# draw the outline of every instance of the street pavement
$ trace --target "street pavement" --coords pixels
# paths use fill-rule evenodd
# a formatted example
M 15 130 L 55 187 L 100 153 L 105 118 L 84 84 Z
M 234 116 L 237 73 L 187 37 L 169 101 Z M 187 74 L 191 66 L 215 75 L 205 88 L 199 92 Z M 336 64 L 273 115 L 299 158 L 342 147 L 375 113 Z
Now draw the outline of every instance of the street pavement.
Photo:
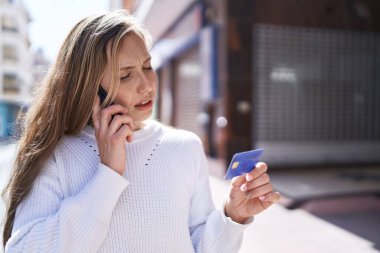
M 275 204 L 268 209 L 255 217 L 254 222 L 245 231 L 243 243 L 240 253 L 252 253 L 256 252 L 265 253 L 363 253 L 369 253 L 380 252 L 373 248 L 373 243 L 323 220 L 301 209 L 289 210 L 279 204 Z M 229 184 L 214 176 L 210 176 L 211 189 L 213 194 L 215 203 L 220 203 L 223 196 L 228 190 Z
M 344 253 L 379 253 L 379 251 L 373 248 L 373 243 L 343 229 L 325 221 L 301 209 L 289 210 L 279 204 L 275 204 L 268 209 L 255 217 L 254 221 L 245 231 L 242 247 L 239 253 L 252 253 L 256 252 L 265 253 Z M 3 188 L 8 178 L 15 150 L 15 144 L 0 146 L 0 189 Z M 230 183 L 210 174 L 209 179 L 215 205 L 219 207 L 224 195 L 228 193 Z M 224 166 L 212 159 L 209 159 L 209 168 L 211 172 L 222 171 L 220 166 Z M 4 214 L 4 205 L 2 201 L 0 203 L 0 219 L 3 220 Z

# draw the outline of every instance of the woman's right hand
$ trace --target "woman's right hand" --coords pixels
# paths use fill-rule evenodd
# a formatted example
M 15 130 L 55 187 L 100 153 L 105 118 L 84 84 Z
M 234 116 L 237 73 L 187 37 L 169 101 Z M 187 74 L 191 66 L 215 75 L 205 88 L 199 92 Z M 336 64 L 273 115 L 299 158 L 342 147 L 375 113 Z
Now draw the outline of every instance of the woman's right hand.
M 126 141 L 131 142 L 134 125 L 133 119 L 125 114 L 129 111 L 122 106 L 117 104 L 111 105 L 101 110 L 100 103 L 100 99 L 97 95 L 93 106 L 92 117 L 93 125 L 94 123 L 96 141 L 98 146 L 101 163 L 109 167 L 121 175 L 124 173 L 126 164 L 126 150 L 125 143 Z M 114 115 L 116 114 L 121 114 L 123 115 Z M 113 114 L 114 118 L 112 119 Z

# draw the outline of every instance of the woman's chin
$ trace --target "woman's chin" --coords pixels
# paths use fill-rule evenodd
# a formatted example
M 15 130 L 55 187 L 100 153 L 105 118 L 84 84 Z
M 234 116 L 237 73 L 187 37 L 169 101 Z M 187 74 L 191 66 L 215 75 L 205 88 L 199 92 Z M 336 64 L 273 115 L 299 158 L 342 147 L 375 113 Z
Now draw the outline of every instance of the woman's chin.
M 145 121 L 151 119 L 152 115 L 152 112 L 145 112 L 144 115 L 140 115 L 142 114 L 140 112 L 139 115 L 135 115 L 131 116 L 134 122 L 140 122 Z

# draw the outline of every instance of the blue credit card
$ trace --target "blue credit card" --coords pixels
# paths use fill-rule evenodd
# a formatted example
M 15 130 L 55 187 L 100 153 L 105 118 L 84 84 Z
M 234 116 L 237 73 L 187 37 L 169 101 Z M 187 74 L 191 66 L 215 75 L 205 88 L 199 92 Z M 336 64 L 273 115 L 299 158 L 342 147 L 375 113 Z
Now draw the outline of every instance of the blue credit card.
M 254 150 L 238 153 L 236 153 L 233 157 L 230 164 L 225 177 L 225 180 L 247 173 L 251 172 L 255 167 L 258 162 L 260 161 L 260 157 L 261 157 L 263 153 L 263 149 L 256 149 L 258 150 Z

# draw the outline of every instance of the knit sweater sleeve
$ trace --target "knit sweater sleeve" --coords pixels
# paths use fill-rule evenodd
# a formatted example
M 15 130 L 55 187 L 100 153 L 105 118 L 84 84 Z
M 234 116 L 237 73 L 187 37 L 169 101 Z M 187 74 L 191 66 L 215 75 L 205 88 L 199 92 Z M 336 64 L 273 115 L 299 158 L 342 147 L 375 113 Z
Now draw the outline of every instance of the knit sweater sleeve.
M 83 188 L 75 195 L 64 198 L 58 171 L 59 169 L 54 159 L 50 159 L 43 168 L 41 173 L 34 182 L 31 191 L 28 195 L 20 204 L 17 208 L 11 237 L 8 241 L 5 248 L 5 252 L 96 252 L 101 245 L 107 234 L 112 213 L 119 197 L 128 184 L 127 180 L 106 166 L 100 163 L 95 173 Z
M 194 192 L 191 203 L 190 224 L 190 232 L 193 245 L 196 252 L 203 253 L 233 253 L 239 251 L 242 242 L 244 229 L 253 221 L 253 217 L 247 220 L 244 224 L 240 224 L 233 221 L 228 217 L 225 216 L 224 209 L 224 200 L 218 209 L 215 209 L 211 195 L 208 175 L 207 160 L 200 140 L 198 140 L 194 152 L 196 155 L 198 172 L 195 181 Z

